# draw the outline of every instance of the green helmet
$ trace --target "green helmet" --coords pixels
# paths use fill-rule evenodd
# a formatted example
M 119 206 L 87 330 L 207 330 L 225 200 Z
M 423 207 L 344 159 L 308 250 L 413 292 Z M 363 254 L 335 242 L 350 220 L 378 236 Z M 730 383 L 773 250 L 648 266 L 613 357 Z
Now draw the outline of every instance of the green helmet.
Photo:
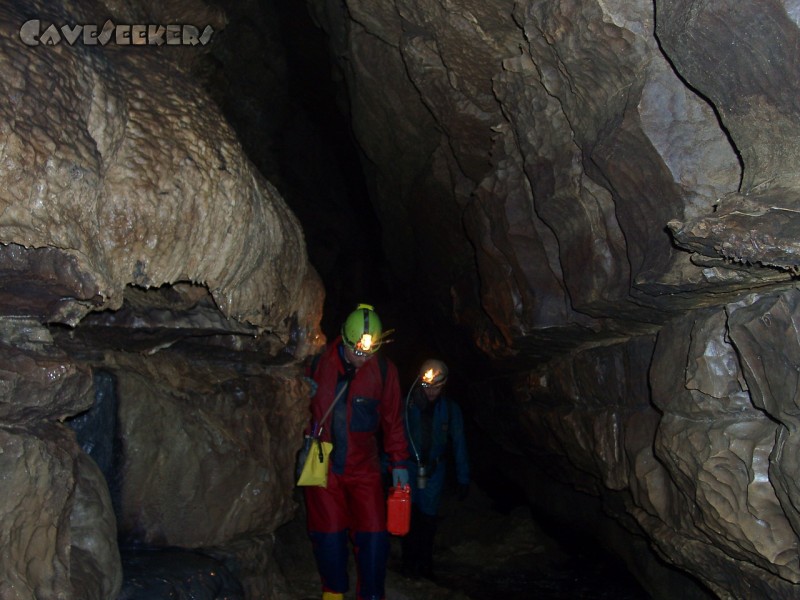
M 371 354 L 377 351 L 381 344 L 382 326 L 381 322 L 372 305 L 364 304 L 358 304 L 355 310 L 349 314 L 342 326 L 341 333 L 343 342 L 358 354 Z
M 427 359 L 422 365 L 420 369 L 419 376 L 423 387 L 434 387 L 444 385 L 447 380 L 449 372 L 448 368 L 444 362 L 436 359 Z

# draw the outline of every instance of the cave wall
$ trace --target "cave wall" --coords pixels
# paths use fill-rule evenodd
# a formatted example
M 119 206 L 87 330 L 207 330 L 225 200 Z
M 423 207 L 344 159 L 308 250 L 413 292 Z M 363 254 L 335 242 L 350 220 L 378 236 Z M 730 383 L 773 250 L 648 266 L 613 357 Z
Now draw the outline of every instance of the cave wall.
M 3 481 L 0 506 L 5 551 L 0 562 L 0 597 L 17 600 L 40 598 L 116 599 L 123 584 L 119 540 L 126 544 L 204 549 L 230 565 L 249 597 L 269 597 L 280 582 L 270 560 L 271 532 L 293 515 L 292 481 L 295 445 L 307 407 L 308 387 L 302 382 L 300 361 L 322 342 L 319 327 L 323 293 L 317 273 L 309 265 L 302 228 L 278 192 L 246 157 L 236 135 L 202 85 L 208 47 L 75 43 L 25 44 L 19 29 L 30 19 L 40 20 L 39 34 L 49 26 L 104 25 L 107 19 L 126 24 L 189 24 L 219 32 L 226 25 L 223 10 L 202 2 L 5 2 L 0 9 L 0 257 L 0 471 Z M 113 394 L 115 411 L 102 417 L 102 432 L 76 432 L 73 422 L 86 417 L 103 394 Z M 118 452 L 103 472 L 90 456 L 100 445 Z M 99 389 L 97 373 L 104 373 L 108 389 Z
M 634 534 L 647 537 L 654 552 L 720 597 L 797 597 L 798 583 L 795 435 L 797 351 L 795 274 L 797 270 L 797 8 L 787 2 L 577 0 L 569 2 L 491 0 L 429 3 L 423 0 L 307 0 L 313 16 L 330 37 L 331 55 L 350 96 L 349 114 L 364 156 L 364 167 L 385 235 L 384 247 L 398 278 L 416 291 L 416 305 L 466 329 L 508 383 L 474 404 L 475 418 L 508 452 L 537 457 L 561 480 L 601 499 L 611 490 L 619 501 L 605 508 Z M 440 347 L 456 351 L 442 327 Z

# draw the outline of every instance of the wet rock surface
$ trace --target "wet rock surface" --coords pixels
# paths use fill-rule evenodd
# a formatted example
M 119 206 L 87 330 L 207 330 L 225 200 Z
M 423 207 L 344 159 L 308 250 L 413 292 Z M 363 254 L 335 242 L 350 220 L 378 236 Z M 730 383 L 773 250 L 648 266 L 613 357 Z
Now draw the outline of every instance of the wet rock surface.
M 294 505 L 287 490 L 292 483 L 295 448 L 276 431 L 301 431 L 305 412 L 302 400 L 308 396 L 295 367 L 266 369 L 249 377 L 237 374 L 239 365 L 204 365 L 167 354 L 157 361 L 131 362 L 127 356 L 111 357 L 107 363 L 116 375 L 119 397 L 118 434 L 122 440 L 120 471 L 120 535 L 149 544 L 189 547 L 214 546 L 248 533 L 268 533 L 291 516 Z
M 5 551 L 0 558 L 0 598 L 58 597 L 67 593 L 76 597 L 95 598 L 112 598 L 120 588 L 121 576 L 116 537 L 116 525 L 106 482 L 98 468 L 81 450 L 69 429 L 61 424 L 49 423 L 24 427 L 0 428 L 0 468 L 4 483 L 0 488 L 0 525 L 5 533 Z
M 220 562 L 209 556 L 176 548 L 159 549 L 125 548 L 122 551 L 122 566 L 125 575 L 120 593 L 116 600 L 149 600 L 162 599 L 189 600 L 244 600 L 246 596 L 241 585 Z

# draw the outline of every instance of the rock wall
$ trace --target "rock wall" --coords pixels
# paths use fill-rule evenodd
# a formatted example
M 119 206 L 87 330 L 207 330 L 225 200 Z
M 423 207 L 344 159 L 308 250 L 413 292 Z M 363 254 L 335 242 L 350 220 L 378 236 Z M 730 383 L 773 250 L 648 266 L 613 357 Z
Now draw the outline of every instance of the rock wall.
M 796 353 L 797 191 L 797 14 L 791 3 L 578 0 L 571 2 L 491 0 L 431 3 L 424 0 L 308 0 L 313 15 L 331 37 L 332 54 L 350 95 L 349 109 L 384 230 L 393 232 L 384 242 L 395 271 L 411 287 L 427 291 L 417 305 L 463 327 L 510 380 L 515 402 L 500 396 L 475 418 L 509 450 L 539 457 L 575 487 L 604 498 L 611 489 L 622 502 L 606 508 L 634 533 L 647 535 L 653 550 L 722 598 L 798 596 L 797 518 L 794 456 Z
M 218 31 L 225 25 L 224 13 L 201 2 L 127 3 L 82 1 L 5 3 L 0 8 L 0 320 L 2 354 L 0 373 L 0 513 L 6 549 L 0 562 L 0 598 L 18 600 L 39 598 L 114 599 L 123 584 L 117 536 L 129 543 L 213 548 L 216 555 L 229 555 L 250 597 L 268 597 L 275 583 L 265 538 L 294 512 L 290 478 L 308 391 L 300 377 L 299 361 L 318 346 L 322 288 L 308 263 L 301 227 L 276 190 L 247 160 L 235 135 L 201 85 L 202 45 L 133 45 L 69 42 L 26 44 L 20 33 L 24 23 L 36 19 L 36 36 L 44 36 L 45 28 L 94 24 L 101 30 L 108 17 L 118 24 L 189 24 Z M 108 439 L 79 438 L 69 425 L 108 392 L 114 394 L 118 410 L 100 431 Z M 120 451 L 104 472 L 88 457 L 99 444 Z M 110 381 L 108 391 L 95 388 L 99 371 Z
M 293 516 L 294 459 L 297 448 L 285 433 L 302 431 L 307 411 L 301 400 L 308 397 L 308 390 L 297 371 L 283 366 L 249 364 L 245 372 L 229 359 L 218 365 L 197 358 L 166 353 L 157 361 L 144 362 L 123 354 L 108 356 L 104 365 L 117 375 L 119 435 L 122 441 L 120 473 L 120 530 L 122 537 L 159 546 L 208 547 L 219 545 L 244 536 L 268 534 Z

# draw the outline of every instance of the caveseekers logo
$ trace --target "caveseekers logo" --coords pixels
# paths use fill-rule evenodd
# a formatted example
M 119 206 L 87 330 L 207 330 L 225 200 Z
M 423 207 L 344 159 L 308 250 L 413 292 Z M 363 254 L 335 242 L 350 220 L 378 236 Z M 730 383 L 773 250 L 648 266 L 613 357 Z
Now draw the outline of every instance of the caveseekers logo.
M 41 45 L 54 46 L 64 42 L 70 45 L 80 43 L 89 46 L 110 44 L 144 46 L 181 45 L 190 46 L 205 45 L 209 42 L 214 31 L 209 24 L 201 32 L 197 26 L 180 24 L 158 25 L 149 24 L 145 25 L 116 24 L 108 20 L 100 27 L 94 24 L 76 25 L 65 24 L 58 27 L 54 23 L 43 28 L 41 20 L 35 19 L 24 23 L 20 29 L 19 35 L 23 43 L 29 46 L 37 46 Z

